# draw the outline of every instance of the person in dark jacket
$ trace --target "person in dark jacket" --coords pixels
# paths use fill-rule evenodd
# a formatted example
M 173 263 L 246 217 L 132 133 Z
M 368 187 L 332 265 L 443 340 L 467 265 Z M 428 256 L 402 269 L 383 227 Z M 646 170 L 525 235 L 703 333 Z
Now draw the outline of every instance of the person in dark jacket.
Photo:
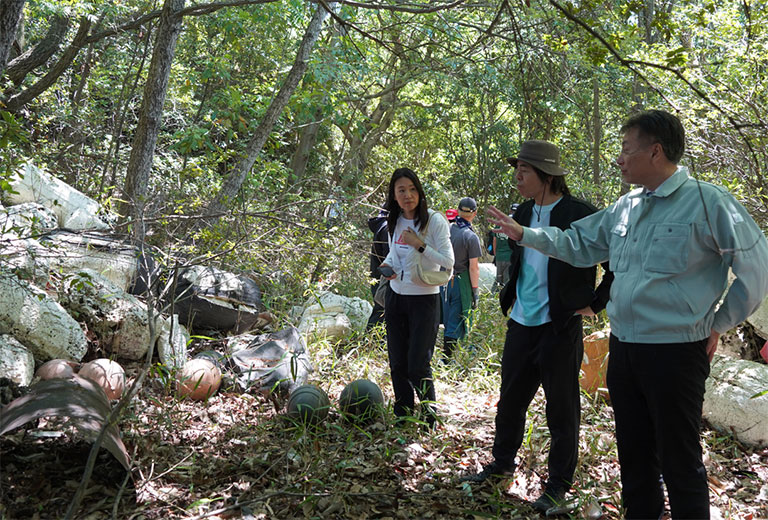
M 388 237 L 388 227 L 387 220 L 388 212 L 385 208 L 381 208 L 377 216 L 369 217 L 368 222 L 369 228 L 373 234 L 373 239 L 370 254 L 370 276 L 378 281 L 371 285 L 372 296 L 375 296 L 379 283 L 380 272 L 377 269 L 389 252 Z M 367 324 L 366 328 L 370 328 L 379 323 L 383 323 L 384 308 L 374 300 L 373 308 Z
M 533 504 L 534 509 L 543 512 L 564 502 L 566 492 L 570 489 L 577 462 L 580 409 L 578 377 L 583 353 L 582 316 L 600 312 L 606 306 L 613 276 L 607 269 L 599 286 L 595 289 L 596 267 L 576 268 L 509 241 L 511 252 L 509 281 L 500 293 L 500 303 L 505 317 L 511 308 L 502 360 L 502 380 L 495 424 L 496 428 L 492 460 L 481 472 L 463 477 L 465 481 L 481 482 L 494 475 L 511 475 L 516 467 L 515 458 L 523 440 L 527 410 L 540 385 L 544 388 L 546 400 L 546 417 L 551 436 L 551 444 L 548 462 L 549 473 L 544 492 Z M 515 168 L 518 191 L 528 200 L 515 209 L 514 220 L 531 227 L 556 226 L 565 230 L 573 222 L 598 210 L 591 204 L 571 196 L 564 178 L 565 172 L 560 166 L 560 150 L 548 141 L 524 141 L 517 157 L 510 158 L 509 162 Z

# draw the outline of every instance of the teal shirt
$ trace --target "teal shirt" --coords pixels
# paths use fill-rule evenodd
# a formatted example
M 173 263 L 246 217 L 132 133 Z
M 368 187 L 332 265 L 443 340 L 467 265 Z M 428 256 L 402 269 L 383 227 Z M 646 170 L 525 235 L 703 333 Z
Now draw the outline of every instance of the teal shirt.
M 690 178 L 686 168 L 679 169 L 654 192 L 639 188 L 623 196 L 607 208 L 575 222 L 565 231 L 552 227 L 537 229 L 525 228 L 521 244 L 579 267 L 587 267 L 607 260 L 615 276 L 607 309 L 613 334 L 623 341 L 641 343 L 670 343 L 699 341 L 709 336 L 712 328 L 721 334 L 743 321 L 759 307 L 768 292 L 768 241 L 744 207 L 725 189 Z M 735 279 L 720 303 L 728 284 L 729 267 Z
M 521 257 L 516 289 L 516 299 L 510 314 L 510 318 L 523 325 L 531 327 L 538 326 L 552 321 L 549 300 L 549 284 L 548 275 L 549 257 L 533 249 L 523 249 Z M 549 226 L 551 213 L 553 209 L 562 198 L 546 206 L 535 205 L 533 211 L 537 218 L 531 218 L 531 228 L 541 228 Z

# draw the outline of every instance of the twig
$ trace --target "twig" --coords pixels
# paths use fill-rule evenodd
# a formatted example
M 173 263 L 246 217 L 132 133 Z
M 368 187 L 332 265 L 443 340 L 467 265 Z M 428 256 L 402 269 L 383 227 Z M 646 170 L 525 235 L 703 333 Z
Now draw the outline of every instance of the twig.
M 112 512 L 112 520 L 118 520 L 118 511 L 120 502 L 123 494 L 127 486 L 128 481 L 131 476 L 130 472 L 127 472 L 124 480 L 115 497 L 115 501 L 113 505 Z

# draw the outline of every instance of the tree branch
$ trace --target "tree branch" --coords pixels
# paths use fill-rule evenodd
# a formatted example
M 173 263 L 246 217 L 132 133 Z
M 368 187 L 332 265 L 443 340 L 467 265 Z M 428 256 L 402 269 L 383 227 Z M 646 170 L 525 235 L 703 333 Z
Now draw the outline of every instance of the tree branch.
M 49 72 L 34 84 L 28 88 L 11 97 L 6 103 L 7 109 L 12 112 L 17 110 L 38 96 L 56 82 L 59 77 L 67 70 L 75 58 L 79 51 L 85 44 L 86 38 L 91 26 L 91 21 L 85 17 L 81 19 L 78 31 L 72 42 Z
M 446 3 L 442 5 L 433 5 L 429 7 L 424 7 L 419 4 L 411 4 L 419 7 L 408 7 L 404 5 L 390 5 L 379 3 L 372 3 L 358 2 L 350 0 L 339 0 L 338 3 L 349 6 L 367 9 L 391 11 L 396 12 L 403 12 L 415 14 L 427 14 L 450 9 L 462 4 L 467 0 L 458 0 Z M 322 4 L 322 0 L 309 0 L 313 2 L 318 1 Z M 434 0 L 430 3 L 434 4 L 438 2 Z
M 757 171 L 757 176 L 761 178 L 759 159 L 749 138 L 743 131 L 743 125 L 737 122 L 731 114 L 711 99 L 707 94 L 685 77 L 681 70 L 664 65 L 637 60 L 626 59 L 607 41 L 590 26 L 561 5 L 555 0 L 549 0 L 550 4 L 556 8 L 568 19 L 585 29 L 591 35 L 599 41 L 621 64 L 634 72 L 651 88 L 659 94 L 671 106 L 675 105 L 661 93 L 634 65 L 639 65 L 665 71 L 671 73 L 686 85 L 701 99 L 726 118 L 731 126 L 741 137 L 749 151 Z

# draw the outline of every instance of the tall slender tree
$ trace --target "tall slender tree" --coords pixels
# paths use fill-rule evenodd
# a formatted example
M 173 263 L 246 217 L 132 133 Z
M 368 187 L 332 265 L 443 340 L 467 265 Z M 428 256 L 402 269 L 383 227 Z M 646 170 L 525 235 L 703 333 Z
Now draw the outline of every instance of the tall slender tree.
M 146 202 L 149 178 L 158 135 L 162 120 L 163 106 L 165 99 L 177 40 L 182 28 L 182 19 L 180 12 L 184 6 L 185 0 L 165 0 L 158 29 L 147 81 L 145 85 L 139 119 L 126 173 L 121 214 L 133 217 L 135 224 L 133 233 L 136 238 L 143 238 L 142 222 Z
M 217 195 L 208 208 L 208 216 L 220 214 L 230 207 L 268 138 L 278 118 L 287 104 L 307 69 L 310 53 L 321 32 L 322 26 L 329 13 L 327 7 L 333 9 L 336 4 L 320 2 L 317 7 L 305 32 L 292 67 L 256 129 L 246 147 L 246 156 L 226 176 L 222 186 Z

